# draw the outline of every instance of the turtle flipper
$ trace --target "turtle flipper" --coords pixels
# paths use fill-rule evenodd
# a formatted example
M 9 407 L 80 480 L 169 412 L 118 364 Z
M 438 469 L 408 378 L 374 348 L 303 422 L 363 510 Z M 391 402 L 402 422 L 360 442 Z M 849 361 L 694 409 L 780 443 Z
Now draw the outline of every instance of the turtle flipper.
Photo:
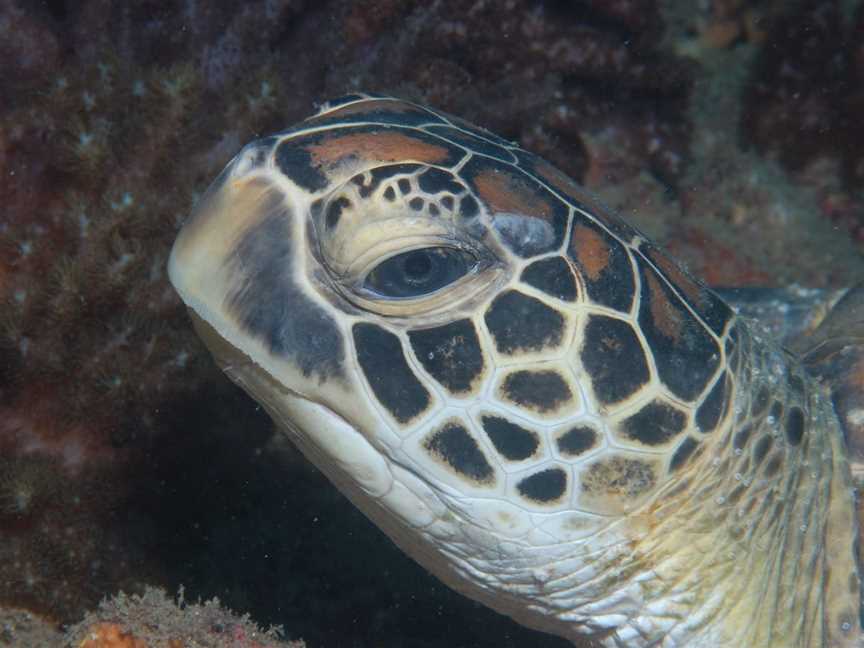
M 864 485 L 864 281 L 852 288 L 838 291 L 819 289 L 754 287 L 713 289 L 742 316 L 756 320 L 785 346 L 799 355 L 810 372 L 829 386 L 834 404 L 844 432 L 856 481 Z
M 846 290 L 834 290 L 794 286 L 785 288 L 761 286 L 747 286 L 745 287 L 712 287 L 712 289 L 742 317 L 757 321 L 761 328 L 767 329 L 773 339 L 780 341 L 785 346 L 794 345 L 794 340 L 809 336 L 825 319 L 835 303 L 843 296 Z
M 864 283 L 860 283 L 844 293 L 833 305 L 815 330 L 796 339 L 790 346 L 799 353 L 808 371 L 824 384 L 828 391 L 846 443 L 851 480 L 850 489 L 856 492 L 857 542 L 852 545 L 853 555 L 857 560 L 859 572 L 864 564 L 864 545 L 861 541 L 864 534 L 864 499 L 860 494 L 864 485 Z M 833 529 L 842 529 L 848 524 L 843 515 L 837 515 L 826 526 L 826 553 L 838 553 L 839 559 L 834 564 L 842 564 L 843 547 L 830 544 L 830 538 L 835 534 Z M 835 610 L 839 608 L 842 595 L 831 602 L 829 597 L 828 609 Z M 864 605 L 859 610 L 859 618 L 864 620 Z
M 829 385 L 834 405 L 844 431 L 852 465 L 856 480 L 864 480 L 864 282 L 846 292 L 812 334 L 798 343 L 803 361 L 810 371 Z
M 852 288 L 837 302 L 817 329 L 807 339 L 809 346 L 801 348 L 803 359 L 809 370 L 827 384 L 846 442 L 852 481 L 857 493 L 856 504 L 858 523 L 858 542 L 856 547 L 859 569 L 864 563 L 864 545 L 861 541 L 864 534 L 864 499 L 861 494 L 864 483 L 864 282 Z

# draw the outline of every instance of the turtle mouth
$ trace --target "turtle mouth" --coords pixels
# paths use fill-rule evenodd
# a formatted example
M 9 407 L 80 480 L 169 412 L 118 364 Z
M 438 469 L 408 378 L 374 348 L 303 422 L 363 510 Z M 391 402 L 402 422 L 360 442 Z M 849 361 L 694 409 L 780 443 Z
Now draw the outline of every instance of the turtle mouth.
M 280 428 L 312 463 L 325 473 L 341 490 L 350 496 L 359 489 L 366 497 L 379 498 L 387 494 L 393 487 L 393 477 L 383 456 L 348 419 L 320 400 L 295 390 L 280 381 L 252 359 L 247 357 L 237 357 L 222 364 L 222 369 L 231 380 L 258 401 Z
M 291 388 L 278 380 L 248 356 L 247 359 L 224 365 L 221 368 L 227 377 L 247 391 L 252 392 L 252 387 L 248 378 L 252 374 L 261 374 L 267 378 L 268 387 L 283 398 L 292 402 L 295 406 L 300 401 L 316 409 L 322 418 L 336 419 L 346 426 L 353 428 L 346 418 L 320 400 Z M 280 422 L 295 436 L 300 437 L 302 428 L 289 418 L 280 417 Z M 269 412 L 273 408 L 265 405 Z

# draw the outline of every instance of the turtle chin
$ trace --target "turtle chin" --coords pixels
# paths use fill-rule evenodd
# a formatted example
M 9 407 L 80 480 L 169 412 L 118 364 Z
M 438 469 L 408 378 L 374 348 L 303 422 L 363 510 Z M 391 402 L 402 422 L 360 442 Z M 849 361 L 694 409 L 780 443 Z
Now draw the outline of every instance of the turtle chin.
M 231 380 L 245 391 L 264 408 L 283 433 L 352 500 L 361 493 L 364 498 L 380 498 L 392 489 L 393 477 L 381 456 L 350 421 L 327 404 L 307 397 L 276 378 L 267 370 L 227 340 L 212 326 L 193 311 L 191 315 L 196 330 L 220 367 Z

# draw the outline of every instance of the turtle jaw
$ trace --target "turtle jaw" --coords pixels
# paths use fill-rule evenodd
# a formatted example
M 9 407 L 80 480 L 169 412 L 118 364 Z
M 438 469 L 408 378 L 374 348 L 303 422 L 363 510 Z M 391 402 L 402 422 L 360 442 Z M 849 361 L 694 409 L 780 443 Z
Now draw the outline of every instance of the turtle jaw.
M 349 496 L 361 491 L 368 498 L 379 498 L 392 491 L 393 477 L 380 453 L 371 446 L 352 424 L 330 407 L 307 397 L 291 389 L 277 379 L 225 338 L 192 310 L 191 315 L 196 331 L 227 376 L 261 405 L 284 433 L 300 448 L 302 452 Z
M 229 378 L 259 402 L 305 455 L 363 510 L 383 496 L 387 508 L 403 512 L 408 526 L 429 521 L 428 506 L 402 487 L 394 500 L 393 476 L 382 454 L 381 421 L 367 406 L 353 377 L 357 372 L 354 361 L 346 351 L 350 334 L 335 316 L 335 307 L 308 285 L 305 270 L 315 262 L 306 251 L 303 217 L 308 213 L 306 202 L 290 198 L 290 189 L 248 169 L 242 152 L 210 187 L 179 234 L 172 249 L 168 266 L 170 280 L 188 309 L 198 335 Z

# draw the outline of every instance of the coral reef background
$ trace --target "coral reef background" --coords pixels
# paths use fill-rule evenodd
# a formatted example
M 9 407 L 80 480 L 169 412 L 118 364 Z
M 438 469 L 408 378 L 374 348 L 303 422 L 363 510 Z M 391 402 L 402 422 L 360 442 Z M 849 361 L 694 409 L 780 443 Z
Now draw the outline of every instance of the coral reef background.
M 147 584 L 185 590 L 189 599 L 218 597 L 228 606 L 316 646 L 439 646 L 562 646 L 561 641 L 534 634 L 446 590 L 398 551 L 275 433 L 268 419 L 220 375 L 195 337 L 165 274 L 165 260 L 179 226 L 200 192 L 245 142 L 308 116 L 318 102 L 356 90 L 382 91 L 437 106 L 517 141 L 579 179 L 714 285 L 846 286 L 864 275 L 864 2 L 844 0 L 437 0 L 253 0 L 249 2 L 67 0 L 0 0 L 0 605 L 3 611 L 0 645 L 42 645 L 34 633 L 78 621 L 104 598 L 125 590 L 171 616 Z

